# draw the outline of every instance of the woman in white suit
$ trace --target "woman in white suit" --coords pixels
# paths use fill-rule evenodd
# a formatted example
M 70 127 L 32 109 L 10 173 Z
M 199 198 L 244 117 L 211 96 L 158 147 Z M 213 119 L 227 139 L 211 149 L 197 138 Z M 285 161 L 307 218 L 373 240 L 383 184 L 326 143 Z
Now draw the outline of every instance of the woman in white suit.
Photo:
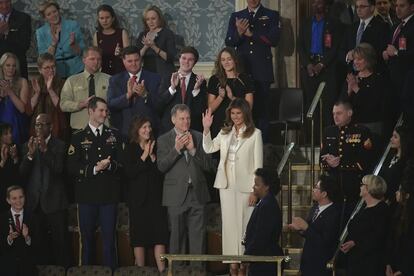
M 255 128 L 248 102 L 241 98 L 236 98 L 230 104 L 226 111 L 226 118 L 225 123 L 218 135 L 212 141 L 210 130 L 213 120 L 212 110 L 208 109 L 203 116 L 203 147 L 206 153 L 212 153 L 220 150 L 220 160 L 214 186 L 220 191 L 220 195 L 222 218 L 222 239 L 223 255 L 243 255 L 244 249 L 241 243 L 248 222 L 257 199 L 253 193 L 255 170 L 262 167 L 263 163 L 263 145 L 261 131 Z M 230 264 L 230 275 L 245 275 L 245 268 L 237 263 Z

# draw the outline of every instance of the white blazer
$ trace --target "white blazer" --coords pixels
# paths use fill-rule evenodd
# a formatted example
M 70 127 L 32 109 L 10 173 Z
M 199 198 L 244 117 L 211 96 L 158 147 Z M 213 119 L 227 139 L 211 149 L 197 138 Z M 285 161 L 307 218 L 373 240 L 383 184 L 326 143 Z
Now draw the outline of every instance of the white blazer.
M 263 145 L 261 131 L 256 128 L 253 134 L 248 138 L 241 138 L 238 148 L 236 150 L 235 173 L 237 188 L 240 192 L 252 192 L 254 183 L 254 173 L 257 168 L 262 168 L 263 164 Z M 218 189 L 226 189 L 228 185 L 226 173 L 226 164 L 228 152 L 232 135 L 234 135 L 234 128 L 229 134 L 223 134 L 222 130 L 212 141 L 211 136 L 211 132 L 206 135 L 203 134 L 203 148 L 206 153 L 212 153 L 220 150 L 220 160 L 215 180 L 214 187 Z

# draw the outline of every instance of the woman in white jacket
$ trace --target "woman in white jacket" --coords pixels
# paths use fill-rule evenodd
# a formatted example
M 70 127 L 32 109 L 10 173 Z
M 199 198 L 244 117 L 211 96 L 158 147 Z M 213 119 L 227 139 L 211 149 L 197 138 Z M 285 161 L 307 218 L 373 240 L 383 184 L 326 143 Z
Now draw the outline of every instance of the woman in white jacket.
M 226 118 L 225 123 L 218 135 L 212 140 L 210 130 L 213 120 L 212 110 L 208 109 L 203 116 L 203 147 L 206 153 L 212 153 L 220 150 L 220 160 L 214 185 L 220 192 L 220 197 L 222 217 L 222 239 L 223 255 L 243 255 L 244 249 L 241 243 L 249 219 L 257 199 L 253 193 L 254 177 L 254 173 L 257 168 L 261 168 L 263 164 L 263 145 L 261 131 L 255 128 L 252 117 L 249 105 L 243 98 L 236 98 L 230 104 L 226 111 Z M 245 275 L 245 268 L 237 263 L 230 264 L 230 275 Z

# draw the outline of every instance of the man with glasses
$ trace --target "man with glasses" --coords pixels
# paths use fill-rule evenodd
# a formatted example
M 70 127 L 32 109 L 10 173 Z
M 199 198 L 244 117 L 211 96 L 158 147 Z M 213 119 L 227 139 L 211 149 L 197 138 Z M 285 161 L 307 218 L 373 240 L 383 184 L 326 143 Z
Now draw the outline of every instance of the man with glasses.
M 292 223 L 288 225 L 290 229 L 298 231 L 304 236 L 305 240 L 301 261 L 300 270 L 302 276 L 311 276 L 315 275 L 322 276 L 328 276 L 332 273 L 326 269 L 326 265 L 333 256 L 337 244 L 337 240 L 339 232 L 339 210 L 335 204 L 338 196 L 334 178 L 323 175 L 313 189 L 312 194 L 312 198 L 316 204 L 312 207 L 306 220 L 299 217 L 292 218 Z
M 50 116 L 44 113 L 40 113 L 36 118 L 35 123 L 35 133 L 24 146 L 22 162 L 20 166 L 20 173 L 28 177 L 26 189 L 26 209 L 35 215 L 39 228 L 34 234 L 37 238 L 38 243 L 34 244 L 36 264 L 51 264 L 60 265 L 66 267 L 69 265 L 68 257 L 69 247 L 67 236 L 67 216 L 66 212 L 68 204 L 62 172 L 63 172 L 65 156 L 65 143 L 51 135 L 52 126 Z M 52 243 L 48 243 L 48 235 L 50 231 Z
M 386 50 L 388 36 L 390 31 L 386 23 L 380 18 L 374 14 L 375 10 L 375 0 L 356 0 L 356 10 L 359 20 L 351 25 L 346 33 L 342 49 L 343 57 L 347 63 L 351 64 L 353 60 L 353 52 L 352 50 L 362 42 L 369 43 L 376 50 L 378 58 L 378 68 L 384 69 L 384 61 L 380 58 L 382 51 Z

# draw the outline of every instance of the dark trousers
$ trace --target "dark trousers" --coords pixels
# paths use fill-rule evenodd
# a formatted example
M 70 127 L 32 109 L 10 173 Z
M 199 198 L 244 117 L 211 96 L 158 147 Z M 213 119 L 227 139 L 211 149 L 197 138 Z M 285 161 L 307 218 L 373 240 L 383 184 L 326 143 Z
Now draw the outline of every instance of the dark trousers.
M 82 251 L 81 254 L 82 265 L 89 265 L 93 264 L 95 247 L 95 233 L 98 224 L 101 230 L 103 243 L 103 265 L 108 266 L 112 268 L 116 268 L 115 251 L 115 237 L 116 215 L 116 204 L 83 204 L 79 204 L 79 224 L 81 236 Z
M 262 131 L 262 137 L 264 143 L 268 142 L 269 130 L 269 112 L 270 104 L 269 106 L 270 92 L 270 86 L 271 82 L 267 81 L 261 81 L 255 80 L 254 82 L 255 86 L 253 106 L 253 116 L 255 123 L 256 127 Z
M 65 210 L 54 212 L 46 215 L 39 206 L 35 211 L 34 219 L 38 221 L 36 224 L 38 227 L 36 235 L 38 241 L 34 244 L 34 248 L 36 251 L 36 264 L 51 265 L 49 264 L 59 265 L 65 267 L 70 267 L 69 255 L 70 249 L 69 249 L 67 225 L 67 211 Z

